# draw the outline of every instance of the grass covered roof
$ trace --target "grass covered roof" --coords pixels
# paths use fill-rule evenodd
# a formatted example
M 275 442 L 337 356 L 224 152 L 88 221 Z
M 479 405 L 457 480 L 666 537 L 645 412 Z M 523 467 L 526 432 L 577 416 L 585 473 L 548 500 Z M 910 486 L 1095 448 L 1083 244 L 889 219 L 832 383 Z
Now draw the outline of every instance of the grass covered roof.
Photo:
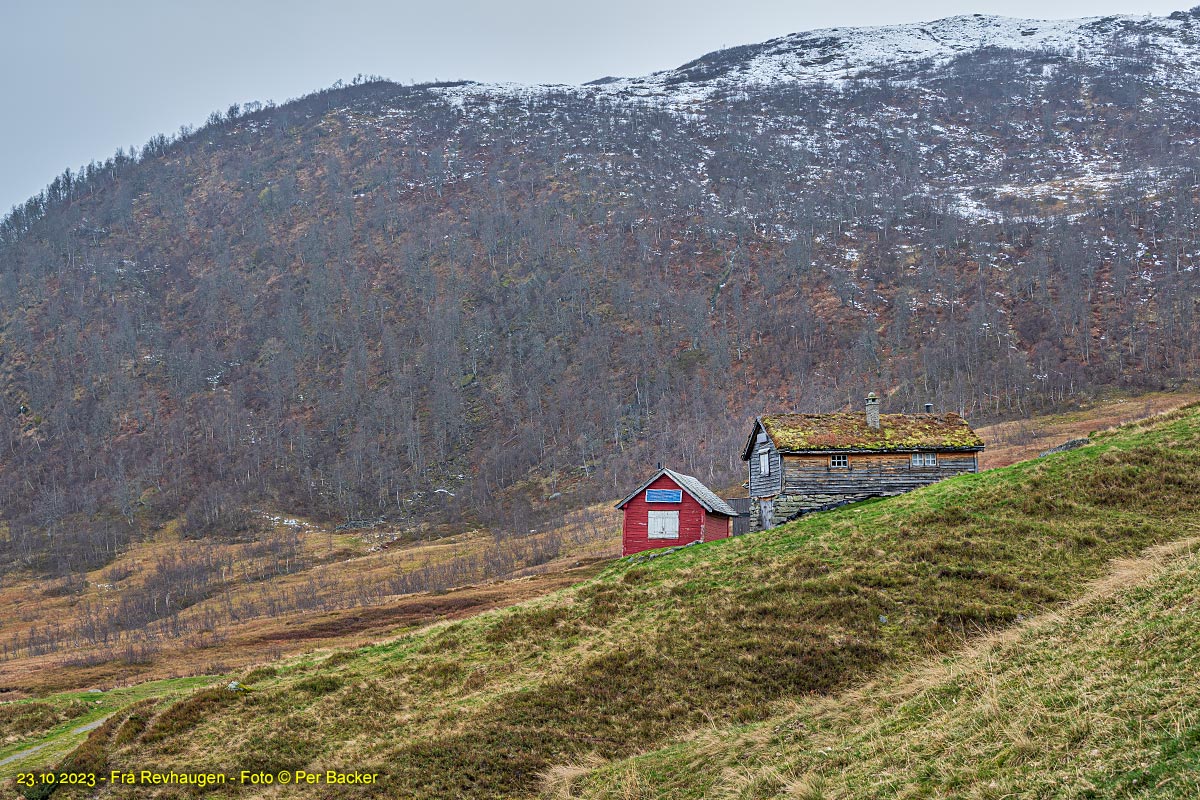
M 763 416 L 759 421 L 775 446 L 781 451 L 838 450 L 983 449 L 984 443 L 959 414 L 880 414 L 880 428 L 870 428 L 862 411 L 820 414 L 782 414 Z

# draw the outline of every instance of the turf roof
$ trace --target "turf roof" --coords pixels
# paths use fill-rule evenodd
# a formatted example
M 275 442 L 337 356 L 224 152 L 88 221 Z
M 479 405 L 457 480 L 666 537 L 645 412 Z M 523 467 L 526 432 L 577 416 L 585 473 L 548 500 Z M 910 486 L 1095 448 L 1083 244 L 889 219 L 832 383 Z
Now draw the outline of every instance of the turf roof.
M 779 451 L 839 450 L 983 449 L 984 443 L 959 414 L 880 414 L 880 427 L 876 429 L 868 426 L 864 412 L 846 412 L 822 414 L 783 414 L 763 416 L 758 420 Z

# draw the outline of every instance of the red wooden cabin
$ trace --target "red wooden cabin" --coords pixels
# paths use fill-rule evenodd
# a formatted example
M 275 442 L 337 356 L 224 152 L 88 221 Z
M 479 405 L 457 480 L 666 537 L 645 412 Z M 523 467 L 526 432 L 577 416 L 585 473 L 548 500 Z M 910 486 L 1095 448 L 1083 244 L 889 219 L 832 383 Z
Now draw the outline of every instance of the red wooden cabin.
M 622 556 L 646 550 L 725 538 L 730 535 L 731 519 L 737 516 L 735 511 L 697 479 L 661 467 L 658 472 L 618 504 L 616 508 L 624 510 Z

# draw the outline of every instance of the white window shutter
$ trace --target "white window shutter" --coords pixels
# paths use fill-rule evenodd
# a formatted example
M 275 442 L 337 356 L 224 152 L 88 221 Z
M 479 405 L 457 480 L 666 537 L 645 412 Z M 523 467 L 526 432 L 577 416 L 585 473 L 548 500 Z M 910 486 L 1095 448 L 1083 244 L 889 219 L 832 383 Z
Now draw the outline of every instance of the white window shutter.
M 647 535 L 649 539 L 676 539 L 679 535 L 679 517 L 677 509 L 669 511 L 649 511 Z

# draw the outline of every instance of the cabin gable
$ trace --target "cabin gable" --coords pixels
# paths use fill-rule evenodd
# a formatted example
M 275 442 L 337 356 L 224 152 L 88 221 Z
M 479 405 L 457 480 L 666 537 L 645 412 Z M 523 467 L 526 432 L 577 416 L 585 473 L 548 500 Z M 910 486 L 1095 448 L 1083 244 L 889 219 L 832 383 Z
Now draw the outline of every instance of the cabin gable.
M 768 497 L 780 493 L 783 483 L 783 457 L 761 425 L 756 421 L 755 429 L 752 433 L 744 455 L 749 464 L 749 493 L 751 497 Z
M 617 507 L 623 510 L 622 556 L 649 549 L 677 546 L 729 537 L 731 525 L 730 520 L 737 513 L 695 478 L 661 468 L 656 475 L 623 500 Z

